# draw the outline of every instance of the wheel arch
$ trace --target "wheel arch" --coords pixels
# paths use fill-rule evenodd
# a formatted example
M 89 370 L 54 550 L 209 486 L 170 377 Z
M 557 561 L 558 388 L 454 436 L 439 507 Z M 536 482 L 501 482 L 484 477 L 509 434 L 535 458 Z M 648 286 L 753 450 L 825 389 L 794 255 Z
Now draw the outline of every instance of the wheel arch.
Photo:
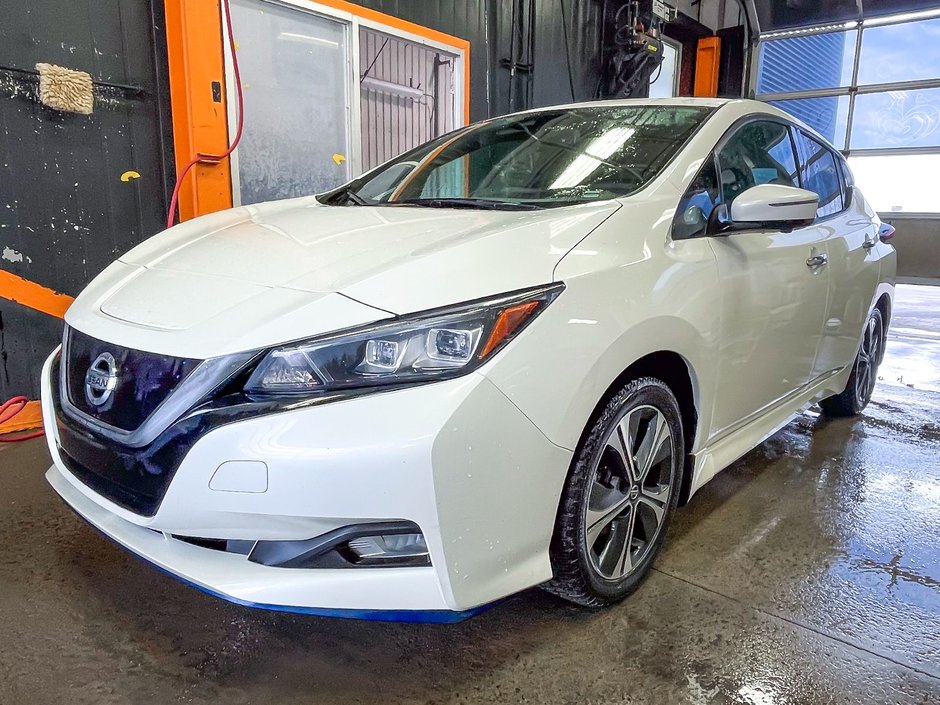
M 878 296 L 873 308 L 879 309 L 883 320 L 881 347 L 881 352 L 879 362 L 883 361 L 886 347 L 888 330 L 890 323 L 893 303 L 891 294 L 887 291 L 883 291 Z
M 595 405 L 582 433 L 578 445 L 579 449 L 610 398 L 631 381 L 644 377 L 652 377 L 660 380 L 671 390 L 677 401 L 682 419 L 685 449 L 679 503 L 682 507 L 688 500 L 691 486 L 694 462 L 692 451 L 700 418 L 698 401 L 699 397 L 697 381 L 692 366 L 684 356 L 672 350 L 660 350 L 643 355 L 628 366 L 611 382 Z

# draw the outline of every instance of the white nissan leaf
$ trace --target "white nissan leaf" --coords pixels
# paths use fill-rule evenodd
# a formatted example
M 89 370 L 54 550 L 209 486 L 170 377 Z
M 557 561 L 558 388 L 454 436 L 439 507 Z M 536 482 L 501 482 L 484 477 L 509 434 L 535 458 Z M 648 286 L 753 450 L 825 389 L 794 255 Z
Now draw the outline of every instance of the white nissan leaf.
M 815 402 L 834 416 L 859 414 L 872 395 L 891 311 L 896 263 L 890 235 L 859 191 L 842 156 L 817 133 L 771 106 L 749 101 L 676 99 L 582 104 L 535 110 L 475 124 L 432 141 L 327 194 L 235 208 L 180 224 L 139 245 L 103 271 L 68 309 L 63 344 L 43 366 L 43 412 L 53 463 L 47 481 L 80 516 L 138 556 L 198 588 L 240 604 L 313 614 L 407 620 L 459 620 L 508 595 L 537 584 L 586 607 L 613 604 L 632 592 L 651 569 L 674 511 L 713 476 Z

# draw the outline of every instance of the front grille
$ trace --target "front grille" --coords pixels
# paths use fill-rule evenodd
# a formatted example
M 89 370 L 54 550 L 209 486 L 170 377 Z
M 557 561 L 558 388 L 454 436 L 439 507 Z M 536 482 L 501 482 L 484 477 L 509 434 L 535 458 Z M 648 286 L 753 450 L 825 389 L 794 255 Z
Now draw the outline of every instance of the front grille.
M 69 327 L 67 333 L 63 359 L 66 365 L 66 391 L 70 404 L 87 415 L 105 424 L 126 431 L 136 430 L 191 372 L 199 364 L 199 360 L 155 354 L 104 342 Z M 93 404 L 86 393 L 86 374 L 103 353 L 113 357 L 117 373 L 117 384 L 102 404 Z
M 147 446 L 140 448 L 127 447 L 90 429 L 63 410 L 59 371 L 61 357 L 53 366 L 51 377 L 52 399 L 57 429 L 59 454 L 66 468 L 81 481 L 96 492 L 128 510 L 143 516 L 154 516 L 180 463 L 197 439 L 207 431 L 210 425 L 204 418 L 184 419 L 174 424 Z

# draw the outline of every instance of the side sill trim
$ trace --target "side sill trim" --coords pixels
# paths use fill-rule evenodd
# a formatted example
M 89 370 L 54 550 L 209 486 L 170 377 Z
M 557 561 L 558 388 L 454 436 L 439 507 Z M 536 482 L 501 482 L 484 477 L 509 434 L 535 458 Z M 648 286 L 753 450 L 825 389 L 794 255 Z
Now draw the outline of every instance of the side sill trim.
M 708 439 L 704 447 L 698 451 L 696 455 L 709 452 L 711 448 L 736 432 L 777 408 L 804 394 L 810 389 L 835 376 L 844 371 L 845 367 L 840 367 L 824 373 L 804 384 L 780 398 L 761 408 L 718 432 Z

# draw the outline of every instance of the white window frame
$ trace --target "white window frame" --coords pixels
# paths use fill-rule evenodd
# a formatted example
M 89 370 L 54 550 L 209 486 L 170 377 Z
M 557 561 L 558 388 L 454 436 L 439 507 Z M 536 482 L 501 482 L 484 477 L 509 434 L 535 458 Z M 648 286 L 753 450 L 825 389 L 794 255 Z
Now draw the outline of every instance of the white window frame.
M 436 49 L 454 56 L 454 78 L 453 111 L 456 128 L 466 125 L 465 105 L 467 100 L 465 79 L 469 60 L 468 52 L 462 47 L 439 41 L 378 21 L 311 0 L 257 0 L 261 2 L 288 7 L 341 22 L 345 25 L 348 51 L 346 91 L 347 133 L 346 158 L 350 176 L 354 178 L 362 173 L 361 92 L 358 88 L 361 73 L 359 40 L 361 27 L 372 29 L 394 37 Z M 233 135 L 237 125 L 237 106 L 234 97 L 237 93 L 232 64 L 232 48 L 229 43 L 228 33 L 223 31 L 223 48 L 227 103 L 227 124 L 229 136 Z M 230 156 L 230 170 L 233 207 L 241 205 L 238 153 L 237 147 Z

